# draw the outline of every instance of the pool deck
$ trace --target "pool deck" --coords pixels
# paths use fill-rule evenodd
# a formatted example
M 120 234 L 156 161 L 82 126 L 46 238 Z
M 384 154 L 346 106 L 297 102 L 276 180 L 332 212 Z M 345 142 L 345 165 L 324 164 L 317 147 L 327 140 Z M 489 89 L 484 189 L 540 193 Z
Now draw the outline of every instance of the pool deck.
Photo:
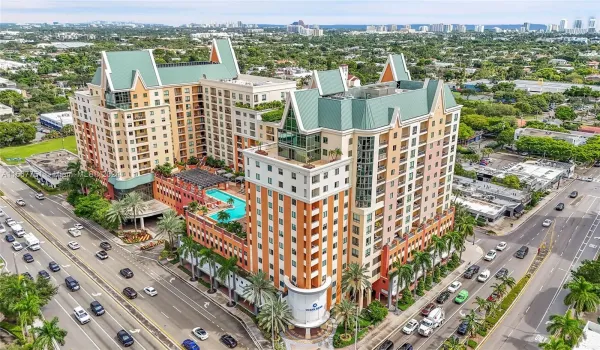
M 244 186 L 234 182 L 230 182 L 227 190 L 224 189 L 214 188 L 231 195 L 239 199 L 244 202 L 246 202 L 245 195 L 241 191 Z M 231 208 L 229 204 L 223 202 L 215 199 L 215 202 L 219 203 L 217 207 L 212 208 L 207 205 L 209 210 L 206 216 L 209 219 L 215 222 L 210 216 L 223 210 Z M 244 230 L 246 230 L 246 216 L 245 216 L 237 220 L 232 220 L 239 222 L 244 226 Z M 209 193 L 206 195 L 210 197 Z

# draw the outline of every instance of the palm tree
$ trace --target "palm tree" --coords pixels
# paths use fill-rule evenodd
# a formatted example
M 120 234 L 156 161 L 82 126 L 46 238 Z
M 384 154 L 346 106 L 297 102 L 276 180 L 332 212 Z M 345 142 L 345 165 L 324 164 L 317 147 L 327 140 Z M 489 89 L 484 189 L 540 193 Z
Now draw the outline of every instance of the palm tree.
M 59 344 L 64 344 L 65 338 L 67 334 L 67 330 L 61 329 L 58 325 L 58 317 L 54 317 L 51 321 L 43 321 L 43 325 L 41 327 L 37 327 L 33 329 L 36 338 L 33 344 L 33 350 L 44 350 L 53 348 L 55 342 Z
M 224 260 L 221 262 L 221 266 L 217 272 L 217 276 L 223 281 L 227 280 L 230 301 L 227 305 L 231 307 L 235 305 L 234 299 L 235 291 L 235 277 L 238 271 L 237 262 L 237 257 L 235 256 Z
M 449 337 L 451 338 L 446 339 L 444 343 L 443 344 L 443 349 L 446 350 L 465 350 L 467 347 L 463 344 L 461 339 L 457 337 Z
M 552 337 L 550 337 L 546 342 L 540 343 L 537 345 L 544 350 L 570 350 L 573 348 L 572 347 L 566 344 L 563 339 Z
M 479 330 L 483 329 L 484 327 L 483 319 L 478 316 L 472 309 L 470 313 L 463 317 L 462 320 L 463 321 L 467 322 L 467 333 L 471 338 L 476 336 Z
M 371 284 L 369 281 L 368 269 L 363 265 L 362 266 L 357 263 L 350 263 L 342 275 L 342 288 L 343 292 L 351 295 L 354 300 L 358 296 L 359 309 L 362 309 L 362 304 L 364 291 L 371 290 Z
M 41 307 L 43 306 L 39 297 L 34 293 L 26 293 L 21 299 L 16 301 L 12 306 L 12 310 L 18 315 L 18 319 L 23 332 L 23 335 L 25 338 L 26 334 L 27 325 L 31 324 L 41 313 Z
M 111 204 L 106 213 L 106 219 L 109 223 L 117 226 L 121 231 L 123 223 L 127 220 L 127 211 L 126 204 L 122 201 L 115 201 L 111 203 Z
M 194 213 L 194 214 L 199 210 L 200 206 L 200 204 L 196 201 L 194 200 L 188 204 L 188 212 Z
M 217 220 L 220 222 L 224 223 L 229 221 L 230 219 L 230 214 L 223 210 L 217 213 Z
M 469 236 L 473 236 L 473 244 L 475 244 L 475 233 L 474 229 L 477 223 L 474 217 L 468 213 L 465 213 L 455 217 L 455 229 L 466 237 Z
M 199 260 L 198 264 L 203 265 L 208 264 L 209 268 L 209 275 L 211 280 L 210 287 L 208 293 L 213 293 L 216 291 L 214 287 L 214 278 L 217 274 L 216 265 L 217 258 L 221 256 L 217 254 L 212 247 L 203 247 L 200 251 L 199 256 Z
M 132 218 L 134 222 L 135 231 L 137 232 L 137 216 L 148 209 L 148 203 L 144 201 L 143 195 L 139 192 L 134 191 L 129 193 L 128 193 L 124 199 L 125 205 Z
M 201 206 L 199 209 L 199 210 L 203 216 L 206 216 L 209 210 L 206 206 Z
M 500 277 L 499 279 L 502 285 L 503 285 L 509 289 L 513 289 L 517 282 L 516 281 L 513 277 L 507 276 L 502 276 L 504 277 Z
M 461 233 L 457 231 L 451 231 L 444 236 L 447 237 L 449 246 L 448 245 L 448 250 L 450 250 L 452 246 L 453 247 L 454 247 L 456 251 L 459 251 L 459 256 L 462 261 L 462 254 L 465 246 L 465 242 L 466 236 Z
M 485 318 L 486 317 L 487 317 L 493 313 L 495 311 L 496 307 L 496 303 L 487 300 L 478 296 L 477 296 L 474 302 L 477 306 L 477 309 L 484 311 Z
M 230 196 L 227 200 L 228 205 L 233 206 L 235 202 L 233 198 L 231 197 Z
M 573 346 L 578 343 L 583 334 L 583 330 L 584 322 L 572 316 L 571 310 L 568 310 L 564 316 L 558 315 L 551 315 L 549 323 L 546 329 L 552 335 L 562 340 L 568 345 Z
M 412 263 L 414 267 L 415 274 L 415 278 L 418 278 L 418 273 L 421 269 L 423 278 L 425 278 L 428 269 L 432 268 L 432 258 L 430 254 L 426 251 L 417 251 L 413 253 L 413 258 Z
M 195 275 L 194 258 L 194 253 L 197 249 L 198 244 L 194 240 L 191 236 L 185 236 L 181 238 L 180 244 L 177 250 L 180 260 L 180 264 L 182 264 L 183 256 L 186 255 L 190 256 L 190 260 L 192 275 L 191 281 L 196 281 L 197 279 Z
M 434 253 L 433 261 L 435 265 L 435 258 L 439 256 L 441 262 L 442 257 L 442 253 L 447 250 L 447 245 L 446 241 L 442 238 L 436 235 L 433 235 L 431 239 L 430 246 L 432 249 Z
M 346 299 L 342 299 L 341 301 L 334 306 L 333 312 L 338 322 L 343 322 L 345 331 L 343 332 L 348 335 L 348 326 L 351 322 L 356 320 L 357 314 L 357 305 L 354 303 Z
M 569 292 L 565 297 L 564 301 L 565 305 L 572 306 L 575 310 L 577 315 L 578 315 L 584 312 L 596 312 L 600 304 L 600 297 L 598 296 L 599 286 L 587 281 L 582 277 L 576 277 L 568 283 L 564 285 L 565 289 L 569 288 Z
M 167 234 L 169 241 L 170 249 L 173 250 L 175 249 L 175 238 L 176 236 L 185 232 L 185 222 L 178 217 L 177 213 L 173 210 L 170 210 L 162 214 L 162 216 L 158 222 L 158 230 L 160 234 Z
M 491 286 L 493 291 L 493 292 L 501 296 L 503 296 L 506 294 L 507 290 L 507 286 L 502 283 L 495 283 Z
M 257 317 L 259 326 L 267 332 L 272 332 L 272 334 L 278 334 L 285 331 L 291 323 L 292 317 L 292 311 L 288 304 L 280 298 L 272 298 L 267 300 Z
M 403 264 L 401 259 L 398 256 L 392 263 L 392 267 L 393 271 L 390 275 L 390 281 L 397 276 L 397 288 L 396 288 L 398 295 L 400 292 L 402 284 L 406 289 L 412 281 L 414 274 L 413 266 L 410 264 Z M 391 300 L 393 296 L 389 294 L 388 299 L 388 310 L 391 306 Z M 391 285 L 389 288 L 391 294 Z
M 264 304 L 269 300 L 273 299 L 274 296 L 277 291 L 268 277 L 267 273 L 263 271 L 259 270 L 259 271 L 250 275 L 249 280 L 250 284 L 245 286 L 244 285 L 242 296 L 249 302 L 253 304 L 254 308 L 254 313 L 257 314 L 258 312 L 258 307 Z

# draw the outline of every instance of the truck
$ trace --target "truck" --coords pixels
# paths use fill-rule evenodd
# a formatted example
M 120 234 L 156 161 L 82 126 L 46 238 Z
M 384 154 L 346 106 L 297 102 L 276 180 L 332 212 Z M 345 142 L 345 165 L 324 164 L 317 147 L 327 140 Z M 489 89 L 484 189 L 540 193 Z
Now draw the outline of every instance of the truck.
M 439 327 L 445 320 L 445 313 L 443 309 L 438 307 L 430 312 L 428 316 L 421 321 L 418 331 L 418 333 L 422 335 L 427 337 L 431 335 L 435 329 Z
M 38 238 L 32 233 L 28 233 L 24 235 L 26 245 L 29 250 L 36 251 L 40 249 L 40 242 Z
M 25 232 L 23 228 L 20 224 L 14 224 L 16 225 L 12 225 L 11 228 L 13 232 L 16 236 L 20 238 L 24 236 Z

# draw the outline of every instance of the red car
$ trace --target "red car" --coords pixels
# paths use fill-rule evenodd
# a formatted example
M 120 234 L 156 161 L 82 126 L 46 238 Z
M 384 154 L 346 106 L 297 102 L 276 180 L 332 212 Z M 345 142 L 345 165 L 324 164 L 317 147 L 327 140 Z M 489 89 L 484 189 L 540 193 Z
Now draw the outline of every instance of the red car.
M 426 316 L 428 316 L 430 312 L 436 308 L 436 305 L 433 303 L 431 303 L 427 305 L 421 310 L 421 315 Z
M 489 301 L 493 302 L 497 301 L 500 297 L 497 293 L 493 293 L 486 299 Z

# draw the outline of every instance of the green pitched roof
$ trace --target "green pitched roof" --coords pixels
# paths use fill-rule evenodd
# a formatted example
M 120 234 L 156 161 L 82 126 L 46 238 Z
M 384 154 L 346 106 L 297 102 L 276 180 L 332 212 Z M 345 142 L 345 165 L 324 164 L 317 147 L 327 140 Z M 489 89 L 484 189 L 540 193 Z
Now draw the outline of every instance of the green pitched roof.
M 319 122 L 318 103 L 319 93 L 318 89 L 311 89 L 307 90 L 303 90 L 293 91 L 298 109 L 299 117 L 303 127 L 305 130 L 309 130 L 314 129 L 319 127 Z
M 239 70 L 236 61 L 234 57 L 233 50 L 228 39 L 215 39 L 216 44 L 220 59 L 220 63 L 224 65 L 229 71 L 230 75 L 237 76 Z
M 182 84 L 187 84 L 196 83 L 201 79 L 205 77 L 207 79 L 229 79 L 233 78 L 237 75 L 232 73 L 222 64 L 205 64 L 203 65 L 194 65 L 170 67 L 159 67 L 158 72 L 163 85 Z
M 340 93 L 345 91 L 345 82 L 341 74 L 340 69 L 336 69 L 332 70 L 322 71 L 317 71 L 315 73 L 318 77 L 318 81 L 321 88 L 322 95 L 330 95 Z
M 458 106 L 455 99 L 453 94 L 448 85 L 444 85 L 443 92 L 442 90 L 443 95 L 444 107 L 445 109 L 449 109 Z
M 101 84 L 101 69 L 99 66 L 96 70 L 91 82 L 91 84 L 97 85 L 100 86 Z
M 391 57 L 392 59 L 395 72 L 396 79 L 397 81 L 402 80 L 411 80 L 409 72 L 406 70 L 405 60 L 403 54 L 398 54 L 400 55 L 392 55 Z
M 131 89 L 136 70 L 139 72 L 146 86 L 150 87 L 159 86 L 159 81 L 152 58 L 151 52 L 147 50 L 141 51 L 130 51 L 106 52 L 106 55 L 110 69 L 110 79 L 115 90 Z

